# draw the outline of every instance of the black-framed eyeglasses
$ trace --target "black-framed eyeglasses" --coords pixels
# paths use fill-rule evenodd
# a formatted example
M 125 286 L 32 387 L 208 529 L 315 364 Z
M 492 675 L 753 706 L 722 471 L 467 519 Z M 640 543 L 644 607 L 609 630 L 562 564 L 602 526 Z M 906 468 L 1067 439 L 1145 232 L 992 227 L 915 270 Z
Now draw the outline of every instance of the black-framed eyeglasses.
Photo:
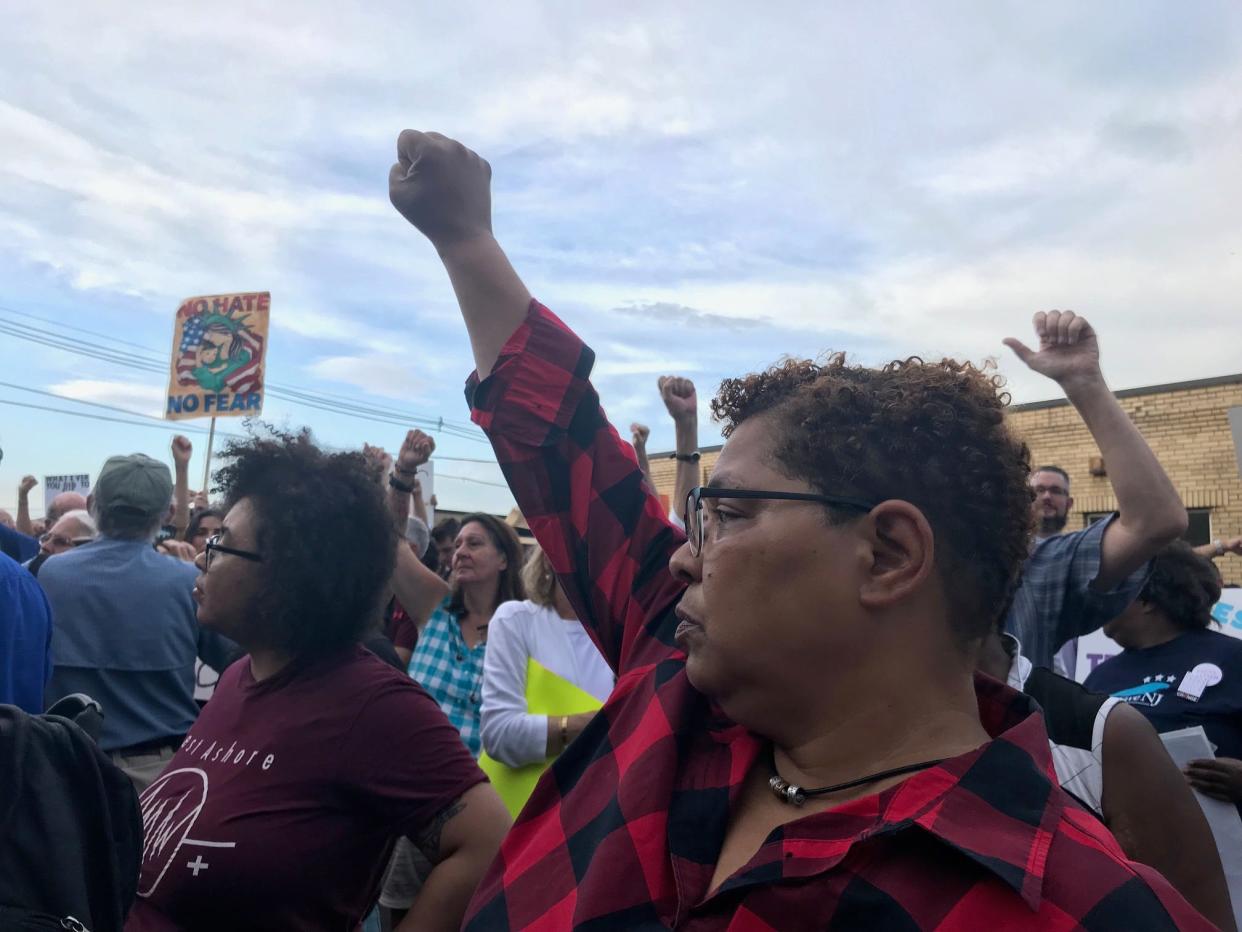
M 217 534 L 208 538 L 204 552 L 204 570 L 209 569 L 216 553 L 221 553 L 231 555 L 254 562 L 263 562 L 264 558 L 259 553 L 232 548 L 218 544 L 221 535 Z
M 858 499 L 842 496 L 828 496 L 810 493 L 718 488 L 708 486 L 692 488 L 688 495 L 683 516 L 686 527 L 686 531 L 692 554 L 697 557 L 702 551 L 704 539 L 704 527 L 702 502 L 703 498 L 725 499 L 806 501 L 869 512 L 877 504 Z

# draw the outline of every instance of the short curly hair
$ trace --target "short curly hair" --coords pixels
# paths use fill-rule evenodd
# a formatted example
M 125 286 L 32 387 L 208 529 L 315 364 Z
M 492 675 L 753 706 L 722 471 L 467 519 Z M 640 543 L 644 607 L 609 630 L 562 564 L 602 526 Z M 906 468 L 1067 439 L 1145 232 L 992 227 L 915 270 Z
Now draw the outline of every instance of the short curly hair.
M 1197 554 L 1189 544 L 1179 540 L 1168 545 L 1153 558 L 1150 576 L 1139 596 L 1139 601 L 1159 608 L 1172 623 L 1184 630 L 1206 629 L 1213 621 L 1211 613 L 1213 606 L 1220 600 L 1222 589 L 1219 573 L 1212 561 Z
M 935 534 L 938 567 L 950 604 L 953 628 L 963 649 L 985 636 L 1007 611 L 1029 551 L 1031 524 L 1030 455 L 1027 447 L 1010 433 L 1004 415 L 1009 398 L 990 362 L 981 367 L 948 359 L 929 363 L 915 356 L 874 368 L 848 364 L 844 352 L 816 360 L 789 358 L 760 373 L 724 381 L 711 407 L 727 438 L 744 421 L 762 413 L 775 424 L 775 461 L 784 473 L 804 480 L 822 494 L 849 496 L 877 502 L 897 498 L 921 509 Z M 832 522 L 857 519 L 858 512 L 826 509 Z
M 356 643 L 366 632 L 378 614 L 381 595 L 394 570 L 397 535 L 373 468 L 359 452 L 325 452 L 316 445 L 308 428 L 293 433 L 261 425 L 249 439 L 231 441 L 222 452 L 227 464 L 215 473 L 217 490 L 224 493 L 227 511 L 244 498 L 251 502 L 256 515 L 257 546 L 263 556 L 266 583 L 255 612 L 273 646 L 300 658 L 323 656 Z

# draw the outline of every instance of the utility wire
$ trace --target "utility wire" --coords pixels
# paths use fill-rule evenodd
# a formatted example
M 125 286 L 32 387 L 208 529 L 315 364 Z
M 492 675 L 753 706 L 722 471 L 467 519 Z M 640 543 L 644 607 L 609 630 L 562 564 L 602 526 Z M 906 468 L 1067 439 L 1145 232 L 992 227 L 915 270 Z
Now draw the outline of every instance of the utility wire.
M 0 381 L 0 387 L 21 391 L 110 411 L 155 422 L 160 426 L 166 429 L 208 434 L 208 429 L 189 425 L 182 422 L 171 422 L 157 416 L 146 414 L 115 405 L 76 398 L 41 389 L 37 389 L 5 381 Z M 497 465 L 494 460 L 446 456 L 438 456 L 434 458 L 441 462 L 457 462 L 490 465 Z M 218 435 L 230 438 L 244 439 L 244 435 L 217 430 Z M 77 413 L 66 409 L 47 409 L 69 414 Z M 134 422 L 134 426 L 150 426 L 152 425 Z M 8 402 L 14 404 L 21 404 L 17 402 Z
M 417 415 L 369 403 L 364 407 L 344 396 L 306 390 L 268 381 L 268 391 L 275 397 L 334 413 L 363 417 L 383 423 L 416 424 L 433 428 L 437 431 L 477 442 L 485 442 L 472 424 L 423 415 Z M 128 350 L 96 345 L 88 347 L 59 333 L 16 321 L 0 318 L 0 332 L 38 344 L 113 364 L 155 373 L 166 372 L 164 363 L 156 356 L 143 356 Z M 103 340 L 154 353 L 149 347 L 86 328 L 66 324 L 0 304 L 0 311 L 55 325 L 61 330 L 71 330 Z
M 58 336 L 58 331 L 67 329 L 141 350 L 151 355 L 144 360 L 163 369 L 164 365 L 159 351 L 147 345 L 125 340 L 102 332 L 60 322 L 54 319 L 33 314 L 0 304 L 0 311 L 52 324 L 57 330 L 53 331 L 37 328 L 30 328 L 52 337 Z M 306 391 L 311 395 L 348 402 L 356 401 L 356 398 L 323 391 Z M 371 406 L 373 410 L 381 410 L 395 416 L 406 417 L 406 413 L 399 410 Z M 268 382 L 269 386 L 290 391 L 298 390 L 298 386 L 288 386 L 278 382 Z M 442 423 L 469 429 L 474 428 L 471 424 L 449 419 Z M 438 423 L 441 418 L 427 419 Z
M 152 418 L 148 421 L 126 419 L 50 406 L 23 402 L 0 397 L 0 404 L 15 407 L 89 419 L 96 422 L 101 421 L 122 424 L 127 426 L 160 429 L 177 433 L 207 434 L 209 429 Z M 446 473 L 437 473 L 436 478 L 446 479 L 505 489 L 510 487 L 506 484 Z M 216 430 L 217 436 L 240 439 L 245 436 Z M 98 407 L 112 407 L 89 402 L 77 402 Z M 438 457 L 435 459 L 448 460 L 452 458 Z M 487 462 L 485 461 L 466 461 L 470 462 Z
M 478 433 L 445 421 L 395 412 L 391 414 L 373 413 L 376 409 L 330 401 L 319 401 L 311 394 L 276 388 L 270 385 L 267 390 L 273 397 L 343 416 L 401 427 L 408 427 L 413 423 L 452 436 L 480 443 L 488 443 Z M 33 333 L 14 326 L 0 318 L 0 332 L 41 345 L 115 365 L 162 375 L 166 370 L 162 364 L 104 348 L 88 348 L 71 340 L 44 333 Z

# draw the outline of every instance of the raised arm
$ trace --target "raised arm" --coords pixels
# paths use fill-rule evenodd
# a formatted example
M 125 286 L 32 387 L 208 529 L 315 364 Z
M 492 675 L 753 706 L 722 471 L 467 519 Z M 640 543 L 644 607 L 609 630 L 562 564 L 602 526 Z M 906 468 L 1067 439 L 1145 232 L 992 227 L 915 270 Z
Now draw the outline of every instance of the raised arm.
M 174 523 L 177 540 L 185 540 L 190 520 L 190 496 L 188 480 L 189 461 L 192 455 L 192 442 L 184 435 L 177 435 L 172 439 L 171 450 L 174 462 L 174 500 L 175 504 Z
M 1082 418 L 1108 466 L 1108 473 L 1118 504 L 1119 515 L 1106 529 L 1101 545 L 1100 568 L 1090 588 L 1106 593 L 1122 583 L 1161 549 L 1185 532 L 1188 520 L 1184 506 L 1165 471 L 1105 383 L 1099 364 L 1099 350 L 1096 333 L 1086 319 L 1069 310 L 1036 313 L 1033 324 L 1040 342 L 1038 352 L 1012 337 L 1004 341 L 1028 367 L 1058 383 Z
M 392 475 L 388 482 L 388 501 L 399 531 L 404 537 L 406 521 L 410 511 L 412 496 L 415 515 L 426 523 L 427 517 L 422 501 L 417 474 L 420 467 L 428 462 L 435 449 L 434 439 L 420 430 L 409 430 L 394 462 Z
M 426 567 L 402 538 L 397 542 L 396 561 L 391 579 L 391 589 L 405 611 L 421 631 L 435 609 L 449 592 L 449 585 L 436 573 Z
M 675 514 L 681 514 L 691 490 L 700 484 L 697 395 L 694 383 L 688 378 L 666 376 L 659 379 L 658 385 L 662 399 L 675 426 L 675 447 L 676 471 L 672 507 Z
M 683 590 L 668 571 L 668 559 L 683 540 L 666 521 L 658 499 L 645 489 L 633 450 L 608 422 L 588 378 L 595 355 L 556 317 L 533 301 L 491 233 L 490 166 L 463 145 L 439 135 L 405 131 L 398 140 L 398 161 L 390 171 L 390 197 L 395 207 L 434 243 L 448 271 L 466 323 L 480 381 L 470 384 L 474 418 L 489 434 L 506 478 L 530 527 L 550 559 L 575 610 L 615 670 L 663 656 L 671 650 L 675 620 L 663 616 Z
M 650 427 L 633 421 L 630 426 L 631 436 L 631 443 L 634 449 L 637 461 L 647 486 L 654 493 L 658 493 L 653 477 L 646 446 L 650 433 Z
M 21 479 L 18 489 L 18 499 L 17 514 L 15 520 L 15 530 L 29 537 L 33 536 L 33 524 L 30 516 L 29 501 L 29 495 L 39 482 L 34 475 L 27 475 Z
M 1230 553 L 1242 556 L 1242 536 L 1224 539 L 1217 539 L 1208 544 L 1193 548 L 1195 553 L 1207 559 L 1216 559 Z
M 460 143 L 440 134 L 403 130 L 398 139 L 398 159 L 389 172 L 390 199 L 399 212 L 431 241 L 445 265 L 462 311 L 480 379 L 489 374 L 507 340 L 523 322 L 532 297 L 493 236 L 491 224 L 490 165 Z

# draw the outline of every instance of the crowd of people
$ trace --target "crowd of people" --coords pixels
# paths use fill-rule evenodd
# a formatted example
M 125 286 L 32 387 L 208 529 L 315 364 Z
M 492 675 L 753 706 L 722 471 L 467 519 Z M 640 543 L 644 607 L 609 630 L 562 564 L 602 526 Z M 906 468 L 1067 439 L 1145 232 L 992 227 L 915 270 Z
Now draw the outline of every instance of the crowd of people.
M 14 893 L 0 879 L 0 920 L 14 907 L 100 929 L 429 929 L 1236 928 L 1222 855 L 1195 793 L 1242 805 L 1242 644 L 1210 629 L 1222 582 L 1212 559 L 1242 549 L 1242 538 L 1195 549 L 1181 542 L 1188 516 L 1171 481 L 1102 378 L 1096 329 L 1071 310 L 1035 315 L 1036 346 L 1005 340 L 1020 361 L 1061 387 L 1107 460 L 1118 510 L 1084 529 L 1066 530 L 1073 503 L 1067 472 L 1036 463 L 1007 426 L 1001 380 L 984 366 L 911 357 L 870 369 L 838 354 L 815 360 L 790 357 L 763 371 L 725 380 L 709 405 L 727 440 L 704 483 L 695 384 L 682 376 L 661 377 L 656 388 L 674 427 L 675 489 L 667 501 L 655 490 L 642 423 L 621 439 L 589 380 L 595 353 L 527 290 L 491 233 L 489 165 L 447 137 L 404 131 L 390 176 L 391 202 L 437 249 L 457 295 L 477 368 L 466 386 L 474 421 L 487 433 L 521 512 L 508 520 L 480 512 L 430 523 L 418 471 L 435 456 L 434 438 L 412 429 L 396 450 L 328 451 L 302 432 L 259 426 L 224 449 L 211 491 L 189 489 L 190 440 L 174 438 L 170 466 L 138 453 L 107 458 L 87 499 L 67 492 L 52 501 L 41 529 L 29 514 L 34 476 L 21 480 L 16 518 L 0 513 L 0 699 L 34 721 L 71 703 L 99 711 L 90 774 L 123 773 L 136 799 L 137 870 L 119 916 L 79 895 L 42 893 L 34 871 Z M 1158 734 L 1201 724 L 1217 755 L 1177 767 Z M 1076 639 L 1103 628 L 1124 650 L 1078 684 Z M 222 671 L 209 700 L 194 698 L 198 663 Z M 65 750 L 25 751 L 29 769 Z

